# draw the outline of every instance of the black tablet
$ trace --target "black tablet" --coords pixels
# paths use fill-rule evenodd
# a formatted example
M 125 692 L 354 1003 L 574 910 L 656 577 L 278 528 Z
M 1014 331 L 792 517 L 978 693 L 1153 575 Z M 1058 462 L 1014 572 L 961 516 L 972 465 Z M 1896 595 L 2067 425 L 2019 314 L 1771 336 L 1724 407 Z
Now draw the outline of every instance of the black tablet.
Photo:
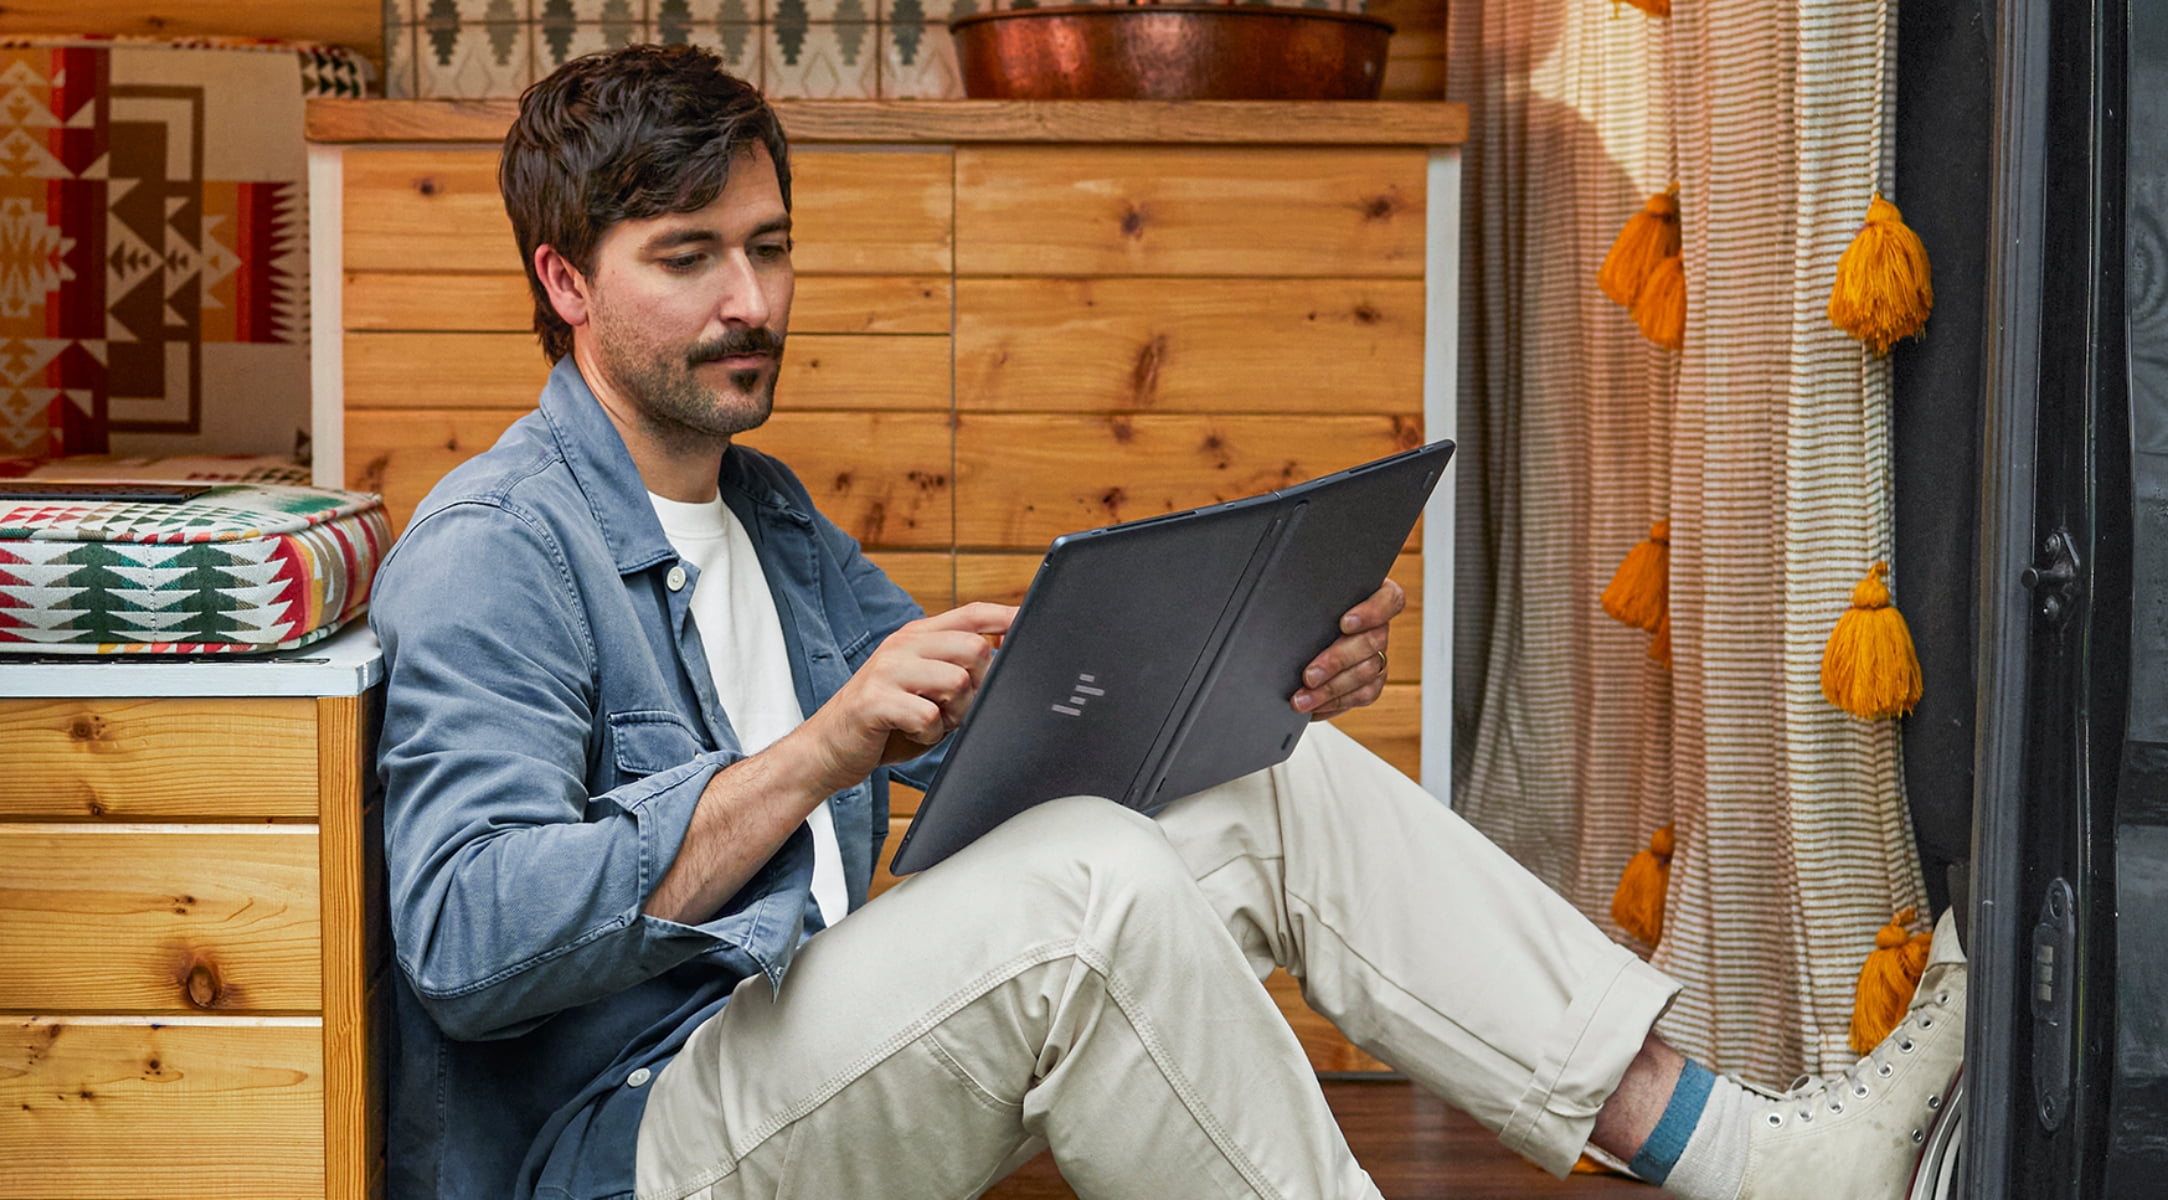
M 1291 753 L 1309 719 L 1290 705 L 1304 667 L 1338 636 L 1338 618 L 1377 589 L 1405 543 L 1454 448 L 1442 440 L 1276 492 L 1057 538 L 1048 551 L 973 705 L 896 852 L 891 869 L 899 875 L 930 867 L 1031 805 L 1068 795 L 1097 795 L 1151 813 L 1173 799 L 1279 763 Z

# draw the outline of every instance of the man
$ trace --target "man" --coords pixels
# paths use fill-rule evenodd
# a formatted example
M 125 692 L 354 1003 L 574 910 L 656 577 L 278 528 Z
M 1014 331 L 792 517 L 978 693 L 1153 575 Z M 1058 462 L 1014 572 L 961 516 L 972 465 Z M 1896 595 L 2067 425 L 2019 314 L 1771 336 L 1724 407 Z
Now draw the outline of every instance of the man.
M 1152 820 L 1089 797 L 1040 805 L 862 909 L 885 821 L 890 776 L 921 785 L 972 700 L 1013 609 L 983 603 L 923 618 L 780 464 L 731 441 L 768 417 L 793 293 L 788 147 L 759 96 L 694 49 L 644 47 L 577 60 L 531 89 L 507 138 L 500 179 L 536 299 L 537 328 L 554 368 L 537 410 L 433 490 L 382 570 L 373 615 L 390 674 L 382 744 L 399 1033 L 391 1089 L 391 1193 L 403 1197 L 968 1197 L 1047 1144 L 1083 1195 L 1373 1197 L 1377 1191 L 1349 1155 L 1300 1050 L 1256 979 L 1281 964 L 1353 1039 L 1498 1130 L 1506 1144 L 1560 1173 L 1592 1142 L 1683 1195 L 1896 1195 L 1956 1064 L 1964 967 L 1945 934 L 1907 1024 L 1856 1070 L 1780 1098 L 1710 1076 L 1649 1034 L 1678 986 L 1616 945 L 1446 809 L 1328 725 L 1315 724 L 1286 765 L 1173 803 Z M 1376 699 L 1401 591 L 1390 584 L 1352 611 L 1289 702 L 1324 718 Z

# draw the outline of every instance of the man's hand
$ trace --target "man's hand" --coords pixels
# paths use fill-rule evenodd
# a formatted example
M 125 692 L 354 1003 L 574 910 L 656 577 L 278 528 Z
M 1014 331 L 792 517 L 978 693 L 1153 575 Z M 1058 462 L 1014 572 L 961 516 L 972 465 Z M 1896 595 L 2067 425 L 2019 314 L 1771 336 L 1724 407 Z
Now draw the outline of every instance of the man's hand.
M 836 788 L 847 787 L 870 774 L 876 767 L 912 758 L 938 742 L 962 722 L 990 665 L 992 650 L 986 636 L 1006 633 L 1016 615 L 1016 607 L 980 602 L 911 622 L 890 635 L 859 670 L 798 732 L 816 738 L 822 774 Z
M 1340 623 L 1341 636 L 1306 667 L 1303 676 L 1304 687 L 1293 695 L 1291 703 L 1296 710 L 1310 713 L 1313 720 L 1325 720 L 1373 702 L 1380 696 L 1385 681 L 1389 623 L 1406 607 L 1405 591 L 1389 578 L 1371 596 L 1345 614 Z

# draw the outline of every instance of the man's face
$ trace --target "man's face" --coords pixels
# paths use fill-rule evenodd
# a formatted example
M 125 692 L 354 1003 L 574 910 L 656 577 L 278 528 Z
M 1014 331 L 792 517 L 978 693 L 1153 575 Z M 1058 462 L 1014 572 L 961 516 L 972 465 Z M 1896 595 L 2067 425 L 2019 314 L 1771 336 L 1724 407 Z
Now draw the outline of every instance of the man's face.
M 794 289 L 789 214 L 783 204 L 773 163 L 764 145 L 736 157 L 725 187 L 711 204 L 695 212 L 624 221 L 605 232 L 596 249 L 588 326 L 594 361 L 617 392 L 633 403 L 652 432 L 666 440 L 724 438 L 758 427 L 770 414 Z

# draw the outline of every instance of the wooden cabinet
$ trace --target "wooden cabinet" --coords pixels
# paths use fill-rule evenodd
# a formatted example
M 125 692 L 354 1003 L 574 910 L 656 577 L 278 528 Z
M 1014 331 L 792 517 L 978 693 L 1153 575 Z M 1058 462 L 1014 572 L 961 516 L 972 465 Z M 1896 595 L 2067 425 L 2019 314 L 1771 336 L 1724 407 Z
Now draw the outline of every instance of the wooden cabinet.
M 821 507 L 927 608 L 1020 597 L 1047 542 L 1061 533 L 1232 499 L 1339 469 L 1450 433 L 1458 253 L 1458 152 L 1466 111 L 1450 104 L 1007 104 L 968 102 L 780 103 L 791 139 L 798 292 L 773 418 L 742 440 L 790 463 Z M 530 409 L 548 368 L 531 335 L 532 304 L 494 178 L 511 104 L 317 101 L 311 107 L 317 442 L 323 482 L 380 491 L 400 524 L 432 484 Z M 1381 702 L 1340 720 L 1343 728 L 1413 776 L 1422 766 L 1427 689 L 1433 730 L 1447 724 L 1445 630 L 1425 601 L 1451 597 L 1449 553 L 1451 522 L 1451 481 L 1394 570 L 1410 594 Z M 891 839 L 908 823 L 916 797 L 898 790 Z
M 7 664 L 0 688 L 0 1114 L 0 1200 L 90 1197 L 363 1197 L 381 1191 L 382 1121 L 367 1017 L 387 962 L 381 922 L 367 919 L 382 899 L 371 754 L 375 644 L 360 630 L 296 654 L 315 663 Z M 289 694 L 246 695 L 256 685 Z

